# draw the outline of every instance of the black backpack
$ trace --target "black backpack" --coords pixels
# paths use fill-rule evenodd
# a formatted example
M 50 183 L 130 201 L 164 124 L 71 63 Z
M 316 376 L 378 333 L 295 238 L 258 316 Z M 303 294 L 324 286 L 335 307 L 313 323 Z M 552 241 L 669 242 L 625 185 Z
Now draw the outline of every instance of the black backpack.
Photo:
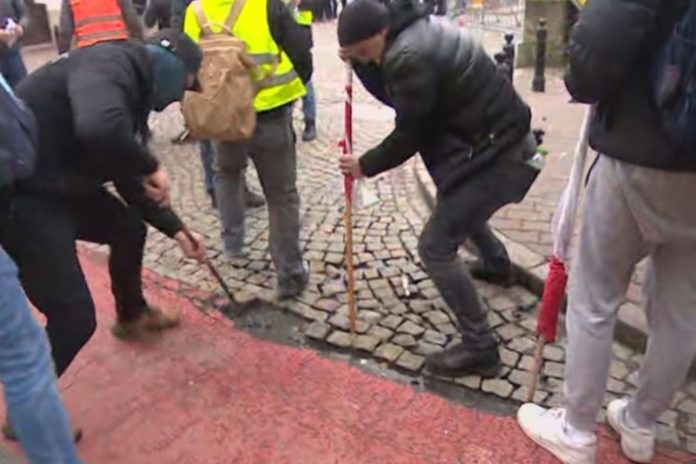
M 38 135 L 36 121 L 32 112 L 0 83 L 0 188 L 12 185 L 15 181 L 27 178 L 33 173 L 36 162 L 37 154 Z
M 670 137 L 678 150 L 688 155 L 696 155 L 696 0 L 691 0 L 688 11 L 677 24 L 668 40 L 655 59 L 652 78 L 655 99 L 663 128 Z

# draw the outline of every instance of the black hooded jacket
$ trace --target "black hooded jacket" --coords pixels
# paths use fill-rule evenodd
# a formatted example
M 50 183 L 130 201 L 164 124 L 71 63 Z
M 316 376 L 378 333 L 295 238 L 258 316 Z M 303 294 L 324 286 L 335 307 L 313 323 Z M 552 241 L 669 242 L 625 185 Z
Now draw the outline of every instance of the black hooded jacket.
M 484 50 L 468 33 L 447 22 L 428 17 L 424 7 L 406 0 L 400 0 L 389 4 L 391 17 L 385 53 L 380 64 L 355 64 L 354 69 L 366 89 L 379 100 L 395 109 L 396 115 L 395 129 L 382 143 L 361 157 L 360 162 L 364 175 L 373 176 L 399 165 L 419 151 L 440 192 L 460 182 L 483 166 L 521 144 L 530 133 L 531 111 L 518 95 L 511 84 Z
M 153 173 L 158 169 L 159 162 L 139 140 L 150 112 L 153 87 L 153 62 L 142 44 L 128 41 L 99 44 L 76 50 L 60 57 L 34 72 L 20 83 L 16 92 L 36 116 L 39 132 L 37 164 L 34 176 L 16 186 L 20 194 L 76 195 L 89 194 L 103 188 L 104 183 L 113 182 L 121 196 L 140 213 L 143 219 L 171 237 L 182 228 L 181 221 L 171 209 L 160 207 L 146 196 L 142 184 L 143 177 Z
M 688 0 L 592 0 L 582 11 L 571 33 L 569 48 L 569 68 L 566 78 L 566 86 L 574 98 L 580 102 L 597 104 L 596 116 L 590 129 L 590 144 L 596 150 L 608 156 L 641 166 L 671 171 L 696 171 L 696 154 L 678 152 L 662 127 L 654 96 L 651 77 L 655 55 L 665 43 L 671 32 L 688 7 Z

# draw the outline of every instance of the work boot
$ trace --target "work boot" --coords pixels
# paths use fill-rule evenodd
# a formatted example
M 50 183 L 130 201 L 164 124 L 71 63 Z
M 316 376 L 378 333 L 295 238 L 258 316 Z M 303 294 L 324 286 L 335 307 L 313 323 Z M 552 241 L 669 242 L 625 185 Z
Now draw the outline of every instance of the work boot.
M 305 142 L 309 142 L 314 140 L 317 138 L 316 125 L 314 120 L 306 120 L 304 130 L 302 136 L 302 140 Z
M 150 335 L 164 331 L 175 327 L 180 324 L 180 319 L 179 315 L 167 314 L 155 307 L 149 305 L 138 318 L 131 321 L 118 321 L 112 328 L 112 334 L 118 338 L 127 341 L 142 341 L 148 339 Z
M 14 442 L 18 441 L 18 437 L 11 422 L 10 423 L 9 418 L 2 427 L 2 433 L 5 438 L 6 439 Z M 83 433 L 81 429 L 73 427 L 73 438 L 75 443 L 78 443 L 82 438 Z
M 495 377 L 501 371 L 500 359 L 497 347 L 482 349 L 472 348 L 463 343 L 457 345 L 439 353 L 435 353 L 427 357 L 425 363 L 428 370 L 433 374 L 448 377 L 458 377 L 472 374 L 476 374 L 486 377 Z
M 489 283 L 495 285 L 507 288 L 515 284 L 514 277 L 511 264 L 508 262 L 506 266 L 494 265 L 486 261 L 479 259 L 473 261 L 467 262 L 467 268 L 474 279 Z
M 279 282 L 276 293 L 276 297 L 278 301 L 286 301 L 295 298 L 303 293 L 309 282 L 309 272 L 305 263 L 302 274 L 294 276 L 290 279 L 283 282 Z
M 244 194 L 245 206 L 248 208 L 257 208 L 265 205 L 265 201 L 264 197 L 256 193 L 249 188 L 247 183 L 244 181 Z

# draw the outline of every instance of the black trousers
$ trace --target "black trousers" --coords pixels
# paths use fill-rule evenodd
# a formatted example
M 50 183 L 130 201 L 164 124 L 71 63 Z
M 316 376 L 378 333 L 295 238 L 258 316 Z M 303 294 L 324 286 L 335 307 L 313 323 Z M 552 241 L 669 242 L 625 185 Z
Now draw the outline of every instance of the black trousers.
M 80 350 L 90 339 L 96 328 L 96 321 L 94 304 L 77 256 L 76 240 L 110 245 L 109 268 L 113 294 L 115 298 L 119 320 L 127 321 L 138 317 L 146 307 L 142 291 L 141 274 L 146 232 L 146 228 L 139 215 L 104 189 L 91 194 L 78 196 L 57 196 L 21 195 L 13 199 L 9 214 L 2 226 L 1 243 L 18 265 L 23 286 L 29 299 L 47 318 L 47 331 L 58 376 L 62 375 Z

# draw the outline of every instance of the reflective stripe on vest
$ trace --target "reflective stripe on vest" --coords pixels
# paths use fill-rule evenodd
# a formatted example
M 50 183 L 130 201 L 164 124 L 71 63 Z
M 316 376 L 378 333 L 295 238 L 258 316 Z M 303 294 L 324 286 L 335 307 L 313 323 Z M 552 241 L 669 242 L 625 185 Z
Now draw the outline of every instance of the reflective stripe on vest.
M 128 38 L 128 31 L 122 16 L 122 12 L 118 0 L 71 0 L 71 5 L 75 27 L 76 46 L 81 47 L 92 45 L 100 42 L 116 40 L 124 40 Z
M 285 105 L 303 97 L 306 93 L 305 87 L 295 71 L 290 59 L 279 47 L 271 35 L 267 14 L 268 8 L 268 0 L 247 0 L 245 5 L 233 29 L 234 34 L 247 44 L 247 51 L 259 66 L 255 75 L 259 90 L 254 103 L 257 112 L 268 111 Z M 204 8 L 211 23 L 223 23 L 229 12 L 228 8 L 222 18 L 212 17 L 206 5 L 213 2 L 202 0 Z
M 313 15 L 312 11 L 303 10 L 299 10 L 297 16 L 296 21 L 297 19 L 297 23 L 303 26 L 311 26 L 313 22 Z

